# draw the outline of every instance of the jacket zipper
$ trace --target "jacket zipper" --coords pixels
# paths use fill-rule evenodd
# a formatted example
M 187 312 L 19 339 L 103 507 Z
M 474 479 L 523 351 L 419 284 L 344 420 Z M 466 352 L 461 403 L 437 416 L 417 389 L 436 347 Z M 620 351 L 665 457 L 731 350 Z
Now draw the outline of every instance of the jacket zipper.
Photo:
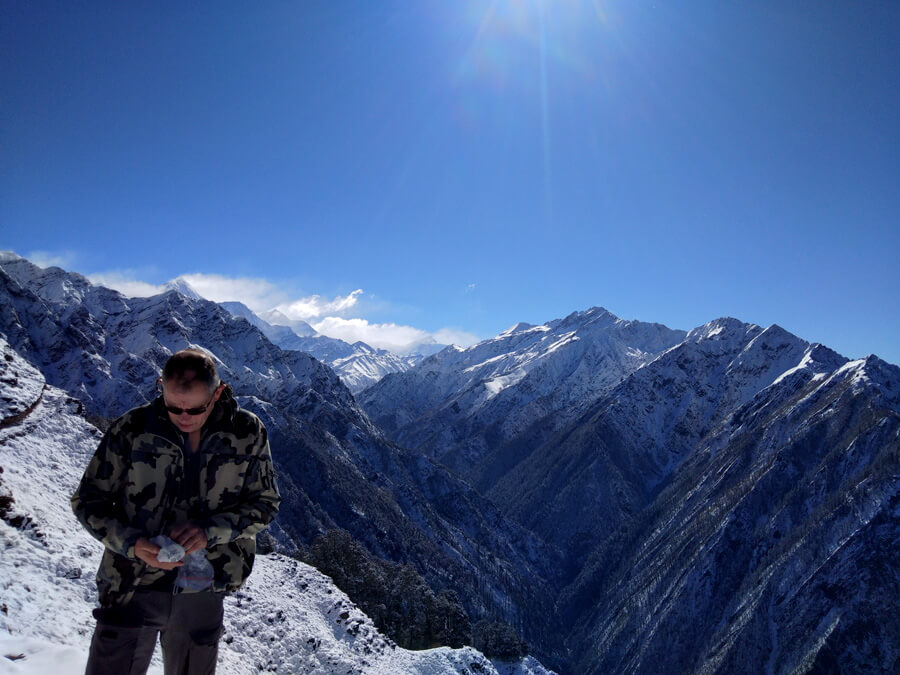
M 182 444 L 178 451 L 181 455 L 181 461 L 180 492 L 182 501 L 186 506 L 186 516 L 190 517 L 191 504 L 189 492 L 191 487 L 187 483 L 187 471 L 188 453 L 190 453 L 191 461 L 196 461 L 194 455 L 201 452 L 202 447 L 210 434 L 208 430 L 201 435 L 201 437 L 196 450 L 189 450 L 190 441 L 189 436 L 182 434 Z M 176 576 L 176 581 L 173 585 L 172 594 L 174 596 L 184 592 L 184 590 L 178 586 Z M 196 476 L 197 481 L 199 484 L 199 471 Z M 173 503 L 173 513 L 175 511 Z

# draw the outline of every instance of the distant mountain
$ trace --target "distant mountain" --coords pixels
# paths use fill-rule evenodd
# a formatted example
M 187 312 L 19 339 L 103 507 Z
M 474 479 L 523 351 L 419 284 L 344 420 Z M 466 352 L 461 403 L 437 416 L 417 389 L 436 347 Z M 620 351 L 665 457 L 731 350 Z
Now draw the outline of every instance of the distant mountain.
M 224 302 L 219 304 L 235 316 L 245 318 L 264 333 L 272 342 L 282 348 L 307 352 L 330 366 L 352 392 L 357 393 L 381 379 L 386 373 L 406 371 L 422 357 L 403 357 L 382 349 L 376 349 L 363 342 L 350 343 L 318 334 L 310 325 L 302 321 L 289 319 L 275 309 L 262 314 L 279 323 L 270 323 L 239 302 Z
M 418 354 L 410 356 L 401 356 L 386 350 L 373 348 L 362 342 L 357 342 L 353 344 L 355 352 L 349 356 L 336 359 L 329 363 L 353 393 L 357 394 L 382 379 L 385 375 L 396 372 L 405 372 L 423 358 Z
M 241 302 L 223 302 L 218 304 L 234 316 L 245 318 L 262 332 L 275 344 L 284 349 L 288 349 L 307 352 L 324 363 L 329 363 L 336 358 L 346 357 L 355 354 L 353 346 L 344 341 L 317 334 L 313 329 L 303 322 L 293 322 L 309 327 L 310 334 L 298 334 L 294 328 L 286 325 L 277 325 L 271 324 L 256 314 Z
M 165 284 L 164 291 L 173 290 L 190 299 L 195 300 L 204 299 L 190 284 L 187 280 L 181 277 L 179 277 Z
M 285 326 L 290 328 L 301 337 L 324 337 L 305 321 L 289 318 L 277 309 L 273 309 L 260 313 L 258 317 L 273 326 Z M 448 346 L 431 341 L 418 344 L 408 351 L 398 352 L 399 356 L 409 359 L 415 362 Z M 363 342 L 357 342 L 353 345 L 364 345 L 368 349 L 379 353 L 393 353 L 386 350 L 376 349 Z M 337 340 L 345 345 L 350 344 L 343 341 Z M 336 355 L 328 358 L 338 358 Z
M 329 528 L 344 528 L 379 557 L 414 565 L 435 589 L 456 589 L 474 620 L 486 615 L 538 631 L 547 621 L 559 554 L 519 526 L 506 520 L 495 506 L 438 464 L 391 444 L 373 424 L 332 370 L 306 353 L 277 347 L 247 320 L 236 318 L 213 302 L 188 298 L 173 290 L 148 298 L 129 298 L 57 268 L 42 269 L 19 257 L 0 262 L 0 330 L 15 350 L 42 371 L 48 381 L 82 402 L 90 419 L 100 424 L 156 396 L 154 382 L 170 353 L 187 346 L 201 346 L 215 355 L 222 378 L 232 386 L 241 404 L 261 416 L 269 431 L 284 503 L 273 533 L 284 548 L 304 545 Z
M 96 597 L 95 573 L 103 547 L 80 526 L 69 508 L 69 499 L 99 441 L 100 432 L 82 417 L 82 406 L 61 390 L 46 384 L 42 375 L 0 338 L 0 530 L 3 554 L 0 558 L 0 587 L 4 588 L 0 626 L 0 657 L 10 672 L 83 673 L 94 623 L 91 613 Z M 271 672 L 374 672 L 411 675 L 426 673 L 505 675 L 550 675 L 532 657 L 513 663 L 492 662 L 472 648 L 406 651 L 378 632 L 371 620 L 324 575 L 289 556 L 271 554 L 258 556 L 247 584 L 237 593 L 226 598 L 224 636 L 219 646 L 219 670 L 232 675 Z M 150 673 L 162 673 L 155 665 Z
M 295 319 L 291 319 L 276 309 L 272 309 L 260 314 L 259 318 L 271 325 L 285 326 L 289 328 L 300 337 L 313 337 L 319 334 L 307 322 Z
M 399 443 L 416 449 L 444 463 L 485 491 L 516 465 L 543 436 L 565 426 L 585 409 L 595 398 L 665 350 L 679 343 L 686 334 L 660 325 L 621 320 L 602 308 L 594 308 L 537 326 L 519 323 L 496 337 L 465 349 L 450 346 L 403 373 L 390 374 L 357 397 L 372 419 Z M 545 427 L 535 430 L 534 421 L 541 420 Z
M 593 523 L 600 522 L 612 530 L 647 505 L 662 482 L 726 416 L 813 352 L 810 344 L 776 326 L 765 329 L 731 319 L 719 319 L 690 332 L 682 342 L 628 375 L 620 383 L 592 399 L 581 415 L 545 439 L 491 489 L 490 495 L 511 515 L 565 549 L 577 552 L 606 536 L 606 531 L 596 532 Z M 832 370 L 846 360 L 820 346 L 813 351 Z M 522 483 L 523 477 L 541 475 L 543 481 Z

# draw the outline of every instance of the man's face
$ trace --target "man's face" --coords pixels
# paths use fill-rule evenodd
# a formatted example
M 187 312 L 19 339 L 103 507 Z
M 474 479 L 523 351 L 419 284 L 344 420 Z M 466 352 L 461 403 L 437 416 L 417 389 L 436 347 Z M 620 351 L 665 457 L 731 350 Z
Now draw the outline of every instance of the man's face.
M 190 433 L 201 429 L 212 413 L 215 403 L 221 394 L 222 386 L 218 387 L 211 396 L 208 385 L 194 381 L 187 389 L 178 383 L 164 383 L 163 390 L 164 402 L 167 407 L 176 407 L 183 410 L 179 415 L 168 410 L 169 419 L 184 433 Z M 202 408 L 207 406 L 202 413 L 195 415 L 188 414 L 185 410 Z

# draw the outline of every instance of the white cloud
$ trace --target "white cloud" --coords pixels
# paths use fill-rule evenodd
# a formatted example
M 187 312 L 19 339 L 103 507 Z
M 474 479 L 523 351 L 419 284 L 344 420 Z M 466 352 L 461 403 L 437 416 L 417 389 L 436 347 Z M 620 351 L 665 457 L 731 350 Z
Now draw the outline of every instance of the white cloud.
M 430 334 L 425 331 L 412 327 L 389 323 L 370 323 L 367 319 L 358 318 L 326 317 L 321 320 L 311 324 L 316 331 L 324 335 L 350 342 L 362 341 L 372 346 L 396 352 L 403 353 L 418 344 L 432 341 Z
M 78 257 L 76 253 L 70 251 L 54 252 L 39 250 L 34 250 L 23 256 L 32 263 L 43 268 L 55 266 L 66 269 L 72 267 L 76 262 Z
M 366 319 L 347 315 L 360 310 L 359 300 L 364 293 L 363 289 L 357 289 L 346 295 L 328 299 L 316 294 L 292 300 L 286 292 L 268 280 L 248 277 L 234 278 L 219 275 L 193 273 L 180 276 L 203 297 L 215 302 L 240 301 L 258 314 L 274 308 L 289 318 L 307 321 L 319 333 L 351 343 L 362 341 L 372 346 L 403 354 L 415 352 L 418 346 L 432 344 L 454 344 L 465 347 L 480 341 L 476 335 L 454 328 L 444 328 L 434 332 L 430 332 L 410 326 L 393 323 L 373 323 Z M 116 289 L 129 297 L 145 297 L 164 292 L 165 284 L 151 284 L 138 279 L 139 273 L 133 270 L 118 270 L 90 275 L 91 282 Z
M 453 329 L 444 329 L 431 333 L 414 327 L 392 323 L 372 323 L 365 319 L 357 318 L 326 317 L 311 324 L 316 331 L 324 335 L 350 342 L 362 341 L 372 346 L 403 354 L 415 352 L 417 347 L 428 344 L 456 344 L 460 346 L 469 346 L 479 341 L 478 337 L 473 334 Z
M 479 337 L 471 333 L 453 328 L 444 328 L 433 333 L 434 340 L 440 344 L 454 344 L 463 347 L 467 347 L 482 341 Z
M 323 300 L 320 295 L 313 295 L 280 305 L 274 308 L 292 319 L 308 320 L 331 315 L 342 315 L 357 305 L 359 296 L 363 293 L 363 289 L 358 289 L 345 296 L 337 296 L 332 301 Z
M 160 285 L 155 285 L 134 279 L 132 275 L 127 272 L 112 271 L 112 272 L 101 273 L 89 275 L 88 278 L 92 283 L 114 289 L 122 293 L 127 297 L 145 297 L 155 295 L 164 291 L 164 286 Z
M 274 284 L 264 279 L 247 277 L 239 278 L 232 278 L 221 275 L 195 273 L 180 276 L 203 297 L 214 302 L 240 301 L 256 312 L 265 311 L 288 300 L 286 293 Z
M 184 280 L 203 297 L 214 302 L 239 301 L 258 312 L 267 310 L 280 303 L 287 301 L 288 295 L 274 284 L 264 279 L 254 278 L 232 278 L 220 275 L 192 273 L 183 275 L 179 278 Z M 165 284 L 151 284 L 138 279 L 139 273 L 133 270 L 116 270 L 108 272 L 93 274 L 88 277 L 93 283 L 113 288 L 130 297 L 146 297 L 165 292 Z

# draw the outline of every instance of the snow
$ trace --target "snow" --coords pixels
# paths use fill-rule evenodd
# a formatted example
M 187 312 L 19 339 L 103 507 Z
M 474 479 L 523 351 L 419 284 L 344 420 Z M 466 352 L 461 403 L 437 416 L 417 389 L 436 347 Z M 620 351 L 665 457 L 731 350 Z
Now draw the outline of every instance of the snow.
M 849 360 L 831 373 L 826 384 L 835 381 L 839 381 L 849 376 L 852 385 L 857 388 L 866 384 L 869 380 L 865 371 L 866 359 Z
M 495 377 L 485 382 L 484 385 L 488 393 L 489 398 L 496 395 L 505 388 L 515 385 L 527 375 L 527 371 L 523 369 L 519 369 L 509 374 Z
M 8 250 L 0 250 L 0 263 L 5 263 L 14 262 L 23 259 L 13 252 Z
M 178 277 L 166 283 L 164 289 L 167 291 L 173 290 L 190 299 L 195 300 L 199 300 L 204 299 L 184 277 Z
M 542 356 L 545 357 L 551 354 L 564 346 L 576 341 L 580 338 L 575 335 L 575 331 L 572 331 L 561 336 L 548 347 Z
M 531 324 L 524 322 L 520 322 L 501 332 L 497 337 L 509 336 L 515 333 L 527 331 L 536 328 L 545 330 L 549 329 L 544 326 L 540 326 L 536 327 Z
M 317 332 L 313 329 L 311 325 L 304 321 L 291 319 L 276 309 L 272 309 L 257 316 L 272 325 L 280 325 L 290 327 L 299 337 L 312 337 L 317 335 Z
M 30 518 L 31 522 L 22 527 L 15 527 L 5 520 L 0 520 L 0 543 L 3 553 L 0 563 L 0 598 L 5 610 L 0 616 L 0 631 L 14 641 L 35 640 L 29 644 L 37 661 L 41 662 L 68 644 L 86 654 L 93 623 L 91 612 L 96 590 L 93 578 L 103 548 L 79 525 L 69 507 L 69 498 L 101 434 L 73 412 L 77 406 L 61 391 L 48 387 L 39 403 L 21 423 L 0 430 L 0 465 L 5 469 L 0 478 L 13 497 L 12 515 Z M 14 672 L 43 672 L 20 669 L 32 663 L 30 657 L 16 663 Z M 5 646 L 3 655 L 17 650 L 14 644 Z
M 22 638 L 14 636 L 0 636 L 0 675 L 14 674 L 19 675 L 64 675 L 84 672 L 87 659 L 87 652 L 70 645 L 62 645 L 35 638 Z M 163 675 L 163 668 L 155 663 L 148 671 L 148 675 Z
M 774 380 L 772 384 L 776 385 L 792 375 L 811 366 L 813 362 L 810 354 L 810 350 L 807 350 L 799 363 L 785 371 Z
M 4 394 L 0 399 L 0 422 L 17 415 L 23 414 L 26 410 L 36 402 L 41 395 L 44 385 L 44 379 L 40 372 L 25 361 L 17 358 L 17 355 L 5 341 L 0 341 L 0 382 L 6 391 L 7 387 L 12 390 L 12 394 Z

